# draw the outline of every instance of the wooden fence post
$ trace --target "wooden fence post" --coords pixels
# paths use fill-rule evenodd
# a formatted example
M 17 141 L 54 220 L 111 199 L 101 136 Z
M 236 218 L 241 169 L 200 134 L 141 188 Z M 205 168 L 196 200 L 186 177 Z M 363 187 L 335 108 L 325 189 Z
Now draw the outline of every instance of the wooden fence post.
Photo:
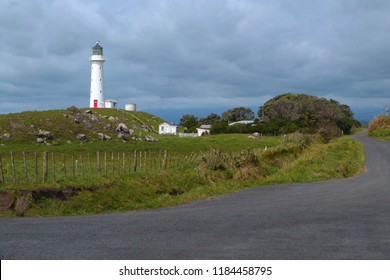
M 147 152 L 145 149 L 144 154 L 144 170 L 146 173 L 147 169 L 148 162 L 147 157 Z
M 131 173 L 131 152 L 129 152 L 129 173 Z
M 104 152 L 104 166 L 105 176 L 107 176 L 107 152 Z
M 161 170 L 163 166 L 163 165 L 162 162 L 163 164 L 162 160 L 163 156 L 162 158 L 162 150 L 160 150 L 159 155 L 159 169 Z
M 119 171 L 121 170 L 120 165 L 120 155 L 118 151 L 117 155 L 118 165 L 118 174 L 119 176 L 121 172 Z
M 123 161 L 122 165 L 123 169 L 123 174 L 126 174 L 126 170 L 125 166 L 126 168 L 125 161 L 126 156 L 125 152 L 123 152 L 122 157 L 123 157 Z
M 15 164 L 13 152 L 11 150 L 11 163 L 13 175 L 13 181 L 15 185 L 16 182 L 16 175 Z
M 113 151 L 111 155 L 112 167 L 112 177 L 114 174 L 115 164 L 114 153 Z
M 142 159 L 142 151 L 139 151 L 139 170 L 142 171 L 142 162 L 143 164 Z
M 66 162 L 66 159 L 65 154 L 62 154 L 63 162 L 64 177 L 65 178 L 67 178 Z
M 153 168 L 155 173 L 157 170 L 157 155 L 155 150 L 154 152 L 154 158 L 153 165 L 154 167 Z
M 34 164 L 35 176 L 35 180 L 37 184 L 38 182 L 38 156 L 37 152 L 34 152 Z
M 101 177 L 101 173 L 100 162 L 100 154 L 98 150 L 97 153 L 97 158 L 98 172 L 99 177 Z
M 164 157 L 164 159 L 163 164 L 164 162 L 163 167 L 165 170 L 166 170 L 168 166 L 167 150 L 165 150 Z
M 80 152 L 80 158 L 82 170 L 82 178 L 86 177 L 85 176 L 84 163 L 84 161 L 83 154 Z
M 52 153 L 52 162 L 53 176 L 53 180 L 56 181 L 56 168 L 55 155 L 53 151 Z
M 137 150 L 135 150 L 134 153 L 134 172 L 138 171 L 137 170 L 137 163 L 138 165 L 137 160 Z
M 0 177 L 2 185 L 4 186 L 5 184 L 4 178 L 3 167 L 2 158 L 0 153 L 0 173 L 1 177 Z
M 92 176 L 92 167 L 90 155 L 89 151 L 87 155 L 88 156 L 89 168 L 89 172 L 91 178 Z
M 25 179 L 27 183 L 28 181 L 28 172 L 27 165 L 26 154 L 24 151 L 23 154 L 24 167 Z
M 74 180 L 75 178 L 75 163 L 74 156 L 73 153 L 71 158 L 72 160 L 72 176 Z
M 47 182 L 48 176 L 48 154 L 45 150 L 45 152 L 43 152 L 43 174 L 42 172 L 43 176 L 43 182 Z

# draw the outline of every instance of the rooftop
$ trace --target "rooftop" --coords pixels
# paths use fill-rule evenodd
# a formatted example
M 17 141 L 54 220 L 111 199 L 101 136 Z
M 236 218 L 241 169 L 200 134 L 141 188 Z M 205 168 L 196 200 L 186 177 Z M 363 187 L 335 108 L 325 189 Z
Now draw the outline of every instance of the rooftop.
M 103 49 L 100 45 L 98 40 L 96 44 L 92 49 L 92 54 L 95 55 L 103 55 Z

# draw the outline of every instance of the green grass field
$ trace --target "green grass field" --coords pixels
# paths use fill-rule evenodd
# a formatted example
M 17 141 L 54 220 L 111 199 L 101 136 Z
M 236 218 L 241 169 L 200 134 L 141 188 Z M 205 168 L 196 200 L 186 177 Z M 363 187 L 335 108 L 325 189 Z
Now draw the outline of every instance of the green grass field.
M 72 184 L 78 184 L 87 182 L 93 179 L 100 179 L 104 177 L 132 176 L 134 172 L 153 172 L 175 168 L 178 165 L 182 166 L 195 159 L 208 150 L 217 149 L 224 153 L 237 153 L 243 150 L 251 150 L 271 148 L 279 144 L 281 137 L 265 137 L 257 141 L 248 139 L 247 135 L 234 134 L 232 135 L 216 135 L 194 138 L 182 138 L 175 136 L 158 136 L 159 142 L 143 142 L 139 141 L 125 142 L 113 140 L 107 141 L 67 144 L 56 146 L 47 146 L 36 144 L 9 143 L 1 147 L 0 151 L 4 181 L 3 189 L 29 189 L 50 186 L 57 186 L 67 181 Z M 46 176 L 44 169 L 46 164 Z M 46 163 L 45 158 L 46 151 Z

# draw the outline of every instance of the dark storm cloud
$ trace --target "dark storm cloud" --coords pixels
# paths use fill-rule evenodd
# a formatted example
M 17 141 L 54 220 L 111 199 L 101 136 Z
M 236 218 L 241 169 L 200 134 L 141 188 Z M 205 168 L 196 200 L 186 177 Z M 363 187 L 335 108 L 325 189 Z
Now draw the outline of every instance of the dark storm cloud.
M 100 40 L 106 56 L 105 71 L 105 97 L 118 100 L 122 106 L 127 102 L 136 102 L 140 108 L 205 108 L 245 106 L 259 106 L 270 97 L 286 92 L 305 92 L 315 95 L 334 98 L 355 107 L 382 106 L 388 97 L 390 88 L 390 16 L 390 4 L 387 0 L 363 1 L 342 0 L 318 1 L 185 0 L 113 1 L 42 1 L 2 1 L 0 5 L 0 30 L 2 34 L 0 41 L 0 99 L 0 112 L 17 111 L 23 109 L 63 108 L 72 105 L 84 107 L 89 103 L 89 66 L 88 56 L 96 40 Z

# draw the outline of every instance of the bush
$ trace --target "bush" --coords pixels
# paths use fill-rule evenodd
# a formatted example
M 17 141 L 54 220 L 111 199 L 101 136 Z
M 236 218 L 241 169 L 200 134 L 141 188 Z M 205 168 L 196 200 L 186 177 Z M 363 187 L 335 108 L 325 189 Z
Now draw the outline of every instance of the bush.
M 281 144 L 285 145 L 289 144 L 291 145 L 300 147 L 300 149 L 304 150 L 305 148 L 309 146 L 313 137 L 312 135 L 305 134 L 297 132 L 296 133 L 292 133 L 284 136 L 281 142 Z
M 339 127 L 335 125 L 330 124 L 326 126 L 321 128 L 318 132 L 318 133 L 321 137 L 324 143 L 329 143 L 331 140 L 339 137 L 342 136 L 342 132 Z
M 219 150 L 217 150 L 213 149 L 201 155 L 200 160 L 202 165 L 207 169 L 215 171 L 222 170 L 226 170 L 228 166 L 228 159 L 226 155 Z
M 390 129 L 390 116 L 379 116 L 373 120 L 369 125 L 368 130 L 369 133 L 371 133 L 377 130 L 381 130 Z
M 223 171 L 228 177 L 232 177 L 234 181 L 235 180 L 259 179 L 262 175 L 262 171 L 260 159 L 258 155 L 253 151 L 243 151 L 238 154 L 231 154 L 223 153 L 218 150 L 210 150 L 209 152 L 205 153 L 201 156 L 199 165 L 198 166 L 198 170 L 203 170 L 205 169 L 213 171 Z

